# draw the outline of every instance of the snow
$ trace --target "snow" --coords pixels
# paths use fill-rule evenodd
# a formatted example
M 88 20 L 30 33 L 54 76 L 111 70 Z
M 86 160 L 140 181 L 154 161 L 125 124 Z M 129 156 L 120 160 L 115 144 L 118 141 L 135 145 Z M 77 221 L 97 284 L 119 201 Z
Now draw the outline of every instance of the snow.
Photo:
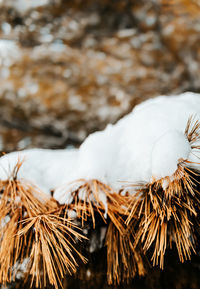
M 82 145 L 79 152 L 80 156 L 80 163 L 75 173 L 74 178 L 97 178 L 113 187 L 117 190 L 122 186 L 122 182 L 138 183 L 139 182 L 146 183 L 150 182 L 154 178 L 162 177 L 170 175 L 176 170 L 178 159 L 185 159 L 188 152 L 189 152 L 188 143 L 185 139 L 184 134 L 188 119 L 192 115 L 196 115 L 196 119 L 200 119 L 200 95 L 191 93 L 186 93 L 180 96 L 168 97 L 161 96 L 147 101 L 139 105 L 128 115 L 121 119 L 116 125 L 110 125 L 102 132 L 97 132 L 89 136 Z M 163 164 L 165 167 L 162 172 L 157 172 L 161 166 L 160 161 L 151 159 L 155 156 L 154 147 L 157 145 L 161 159 L 164 159 L 167 152 L 167 143 L 165 149 L 159 146 L 158 141 L 163 136 L 166 143 L 170 142 L 174 131 L 174 138 L 173 143 L 168 151 L 168 156 Z M 179 146 L 181 141 L 181 149 Z M 154 168 L 151 167 L 154 163 Z
M 85 181 L 96 179 L 110 186 L 117 191 L 128 184 L 150 183 L 153 180 L 171 176 L 175 173 L 178 163 L 187 160 L 192 161 L 191 165 L 200 169 L 200 154 L 198 150 L 192 148 L 184 133 L 189 117 L 195 116 L 195 120 L 200 120 L 200 95 L 194 93 L 188 92 L 178 96 L 162 96 L 148 100 L 138 106 L 129 114 L 123 118 L 114 125 L 109 124 L 104 131 L 96 132 L 90 135 L 83 143 L 79 149 L 51 150 L 47 150 L 35 149 L 12 153 L 5 156 L 0 159 L 0 176 L 2 180 L 8 177 L 6 171 L 11 170 L 19 158 L 25 158 L 24 164 L 19 172 L 19 177 L 30 180 L 48 194 L 51 189 L 55 189 L 54 197 L 61 203 L 67 203 L 71 202 L 71 197 L 70 192 Z M 106 197 L 101 191 L 100 198 L 106 208 Z M 68 196 L 65 192 L 69 192 Z
M 1 179 L 7 179 L 11 174 L 14 167 L 19 160 L 24 162 L 22 166 L 19 171 L 18 178 L 27 180 L 34 184 L 43 191 L 48 194 L 50 194 L 50 191 L 61 184 L 63 180 L 67 179 L 72 170 L 75 170 L 76 166 L 77 154 L 77 149 L 59 150 L 31 149 L 19 152 L 14 152 L 6 155 L 0 158 L 0 175 Z
M 187 160 L 191 151 L 191 147 L 189 143 L 189 142 L 184 134 L 179 132 L 180 131 L 169 131 L 160 137 L 155 144 L 153 148 L 152 155 L 152 176 L 156 179 L 158 180 L 167 176 L 172 176 L 174 172 L 175 172 L 177 168 L 177 164 L 184 160 Z

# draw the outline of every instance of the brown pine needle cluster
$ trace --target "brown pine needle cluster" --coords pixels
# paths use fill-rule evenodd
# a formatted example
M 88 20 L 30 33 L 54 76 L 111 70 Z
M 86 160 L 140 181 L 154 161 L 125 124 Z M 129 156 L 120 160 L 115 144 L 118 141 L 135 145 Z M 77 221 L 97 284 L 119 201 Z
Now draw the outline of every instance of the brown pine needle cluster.
M 86 221 L 87 222 L 88 218 L 92 217 L 93 227 L 94 229 L 95 227 L 95 211 L 97 211 L 104 220 L 103 212 L 105 209 L 104 200 L 100 199 L 100 194 L 104 198 L 106 198 L 107 193 L 111 190 L 110 188 L 97 180 L 92 180 L 88 181 L 84 180 L 79 180 L 75 182 L 76 186 L 80 181 L 80 185 L 73 191 L 71 193 L 73 200 L 70 206 L 71 208 L 75 210 L 78 219 L 81 219 L 82 223 L 82 227 Z M 65 194 L 69 194 L 68 189 Z
M 23 180 L 18 180 L 17 177 L 18 172 L 23 162 L 18 161 L 11 175 L 7 181 L 0 181 L 0 192 L 1 190 L 0 202 L 0 283 L 4 283 L 14 281 L 16 277 L 16 264 L 23 264 L 23 260 L 28 260 L 26 271 L 32 276 L 32 285 L 35 280 L 36 287 L 46 286 L 48 278 L 48 282 L 58 288 L 58 284 L 62 285 L 61 280 L 66 272 L 72 273 L 76 271 L 77 262 L 74 256 L 74 254 L 84 261 L 86 261 L 84 257 L 79 254 L 74 245 L 75 240 L 80 240 L 82 236 L 78 231 L 78 228 L 68 219 L 60 216 L 60 210 L 56 202 L 50 199 L 31 184 Z
M 187 124 L 185 131 L 185 134 L 187 138 L 190 143 L 192 149 L 200 149 L 200 146 L 195 144 L 196 143 L 200 140 L 200 124 L 199 120 L 195 120 L 195 117 L 191 116 L 188 121 Z
M 198 216 L 200 201 L 200 172 L 195 168 L 199 164 L 184 160 L 180 160 L 176 171 L 173 175 L 144 185 L 136 184 L 132 189 L 126 190 L 126 194 L 122 196 L 123 189 L 117 193 L 109 186 L 96 179 L 88 180 L 83 179 L 75 181 L 63 190 L 67 200 L 71 200 L 68 205 L 60 205 L 54 200 L 41 193 L 35 186 L 24 180 L 18 180 L 18 172 L 23 162 L 18 161 L 11 175 L 7 181 L 0 181 L 0 282 L 4 284 L 16 279 L 16 267 L 27 260 L 27 275 L 31 275 L 31 279 L 37 287 L 44 287 L 49 283 L 57 287 L 62 285 L 61 281 L 66 272 L 71 273 L 75 272 L 78 265 L 77 260 L 87 261 L 76 249 L 75 241 L 81 240 L 82 236 L 77 226 L 68 217 L 71 211 L 75 212 L 76 220 L 80 221 L 82 228 L 90 221 L 95 229 L 98 216 L 107 224 L 107 230 L 105 244 L 107 248 L 107 278 L 109 284 L 118 284 L 122 281 L 128 281 L 138 274 L 144 276 L 148 262 L 144 259 L 147 251 L 151 251 L 153 264 L 163 268 L 166 249 L 174 244 L 176 245 L 179 257 L 182 263 L 185 259 L 190 259 L 192 252 L 195 252 L 196 232 L 195 224 L 199 224 Z M 191 117 L 188 121 L 185 133 L 194 155 L 200 150 L 200 122 Z
M 81 219 L 82 227 L 86 221 L 90 218 L 92 219 L 93 227 L 95 229 L 95 213 L 97 212 L 105 222 L 105 214 L 109 216 L 114 222 L 118 223 L 118 226 L 120 226 L 119 219 L 120 214 L 124 215 L 126 212 L 123 206 L 125 201 L 123 197 L 118 194 L 114 193 L 111 187 L 95 179 L 89 180 L 88 181 L 83 179 L 84 180 L 79 180 L 75 181 L 76 188 L 70 192 L 68 188 L 66 188 L 64 194 L 69 198 L 70 193 L 72 197 L 72 201 L 70 205 L 66 205 L 66 210 L 71 209 L 75 211 L 78 219 Z
M 47 283 L 47 277 L 48 275 L 49 282 L 57 288 L 57 282 L 62 286 L 61 280 L 67 272 L 72 273 L 76 272 L 76 268 L 78 265 L 74 253 L 84 262 L 87 260 L 77 251 L 73 244 L 75 243 L 74 237 L 80 240 L 82 236 L 76 231 L 73 229 L 79 229 L 67 219 L 67 229 L 66 226 L 66 220 L 56 215 L 56 211 L 48 214 L 41 215 L 24 220 L 22 223 L 25 226 L 18 232 L 19 236 L 29 235 L 32 240 L 32 244 L 25 249 L 29 252 L 30 259 L 29 268 L 29 274 L 32 275 L 32 282 L 35 278 L 36 283 L 36 287 L 46 287 Z M 40 272 L 41 270 L 44 276 L 41 283 Z
M 182 160 L 178 165 L 177 171 L 173 175 L 145 185 L 136 185 L 134 189 L 135 193 L 130 196 L 123 196 L 113 191 L 112 188 L 97 180 L 80 180 L 80 185 L 76 182 L 76 189 L 71 193 L 73 201 L 67 208 L 75 210 L 78 218 L 82 219 L 82 225 L 91 218 L 95 229 L 95 216 L 97 211 L 103 219 L 106 212 L 109 221 L 106 238 L 107 254 L 107 275 L 109 284 L 118 283 L 133 278 L 135 274 L 144 275 L 145 271 L 145 267 L 143 261 L 143 256 L 148 250 L 153 251 L 152 255 L 152 259 L 154 266 L 159 264 L 162 269 L 164 265 L 164 258 L 167 247 L 171 247 L 174 242 L 178 251 L 179 257 L 182 262 L 186 259 L 190 259 L 192 254 L 195 250 L 195 235 L 193 222 L 197 220 L 197 214 L 200 198 L 197 186 L 199 175 L 200 174 L 191 168 L 192 163 L 186 160 Z M 200 149 L 197 143 L 200 139 L 200 123 L 191 117 L 188 121 L 185 134 L 189 141 L 193 152 Z M 106 199 L 107 207 L 105 207 L 105 197 Z M 66 194 L 69 194 L 69 190 L 66 190 Z
M 197 221 L 197 213 L 199 209 L 200 195 L 198 188 L 198 180 L 200 176 L 199 172 L 189 167 L 193 164 L 185 159 L 184 161 L 179 162 L 177 170 L 172 177 L 166 177 L 162 179 L 140 187 L 134 195 L 130 198 L 129 215 L 127 219 L 126 224 L 135 230 L 135 245 L 142 243 L 144 252 L 153 249 L 152 261 L 154 265 L 160 264 L 162 269 L 164 265 L 164 256 L 168 245 L 171 246 L 175 242 L 181 262 L 191 258 L 191 253 L 195 251 L 195 242 L 194 221 Z M 199 146 L 194 144 L 200 139 L 200 124 L 198 121 L 194 122 L 193 118 L 190 118 L 186 128 L 185 133 L 191 145 L 192 150 L 199 149 Z
M 144 257 L 139 247 L 135 248 L 134 243 L 134 238 L 132 233 L 127 228 L 124 232 L 120 232 L 114 224 L 115 223 L 111 222 L 108 227 L 106 236 L 107 256 L 107 276 L 108 284 L 119 284 L 122 282 L 129 282 L 137 274 L 141 276 L 145 275 L 146 271 L 143 259 Z
M 65 206 L 65 210 L 73 209 L 76 213 L 78 219 L 81 219 L 82 227 L 90 218 L 92 221 L 94 229 L 96 224 L 95 217 L 98 213 L 102 219 L 106 222 L 109 222 L 107 230 L 105 246 L 107 246 L 107 279 L 109 284 L 116 283 L 127 280 L 134 277 L 136 273 L 143 276 L 145 271 L 143 261 L 139 252 L 135 250 L 132 239 L 132 234 L 125 225 L 125 220 L 127 213 L 127 198 L 116 193 L 107 185 L 97 180 L 94 179 L 89 181 L 81 180 L 81 185 L 77 187 L 78 181 L 74 183 L 77 185 L 75 190 L 71 192 L 73 199 L 71 205 Z M 104 217 L 106 213 L 108 221 Z M 68 189 L 65 194 L 69 194 Z

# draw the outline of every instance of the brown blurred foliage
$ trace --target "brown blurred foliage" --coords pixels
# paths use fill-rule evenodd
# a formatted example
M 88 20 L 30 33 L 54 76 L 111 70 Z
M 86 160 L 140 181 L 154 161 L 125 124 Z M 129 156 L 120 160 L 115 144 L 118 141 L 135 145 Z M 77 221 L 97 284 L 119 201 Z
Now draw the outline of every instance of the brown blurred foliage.
M 64 147 L 69 144 L 80 144 L 88 134 L 98 129 L 103 129 L 108 122 L 114 122 L 129 111 L 138 103 L 147 98 L 162 94 L 180 93 L 187 90 L 200 91 L 200 16 L 199 1 L 179 0 L 162 1 L 156 0 L 109 0 L 84 0 L 69 1 L 63 0 L 17 1 L 5 0 L 0 2 L 0 58 L 1 62 L 0 77 L 0 150 L 9 151 L 34 146 L 55 148 Z

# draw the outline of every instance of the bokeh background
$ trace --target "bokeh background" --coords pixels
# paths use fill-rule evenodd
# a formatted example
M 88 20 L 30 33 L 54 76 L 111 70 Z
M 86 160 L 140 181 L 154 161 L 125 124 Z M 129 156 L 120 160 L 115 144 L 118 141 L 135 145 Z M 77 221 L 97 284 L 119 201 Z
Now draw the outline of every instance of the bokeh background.
M 79 145 L 88 134 L 98 129 L 102 129 L 110 122 L 114 123 L 122 116 L 132 110 L 135 105 L 147 98 L 162 94 L 177 94 L 188 90 L 200 92 L 200 0 L 0 0 L 0 151 L 7 152 L 32 147 L 55 148 L 63 148 L 69 145 Z

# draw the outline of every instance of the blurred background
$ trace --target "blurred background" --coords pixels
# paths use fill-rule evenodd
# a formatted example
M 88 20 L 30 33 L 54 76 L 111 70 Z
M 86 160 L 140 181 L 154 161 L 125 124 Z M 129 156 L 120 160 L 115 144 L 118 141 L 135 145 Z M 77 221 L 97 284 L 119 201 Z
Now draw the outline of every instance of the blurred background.
M 188 90 L 196 92 L 200 92 L 200 0 L 194 0 L 19 0 L 0 0 L 0 151 L 11 151 L 32 147 L 55 148 L 63 148 L 69 145 L 79 145 L 89 133 L 104 128 L 109 121 L 113 123 L 125 114 L 132 110 L 135 105 L 145 99 L 162 94 L 177 94 Z

